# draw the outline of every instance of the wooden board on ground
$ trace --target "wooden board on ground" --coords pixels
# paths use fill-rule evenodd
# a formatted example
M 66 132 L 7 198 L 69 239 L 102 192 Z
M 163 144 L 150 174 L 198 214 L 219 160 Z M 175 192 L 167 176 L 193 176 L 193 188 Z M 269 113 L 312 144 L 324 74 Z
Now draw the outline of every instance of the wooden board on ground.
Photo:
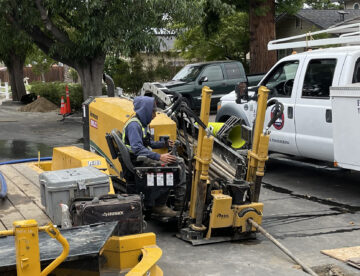
M 0 230 L 2 226 L 7 229 L 13 229 L 12 222 L 18 220 L 31 219 L 35 219 L 39 225 L 44 225 L 50 221 L 49 217 L 47 216 L 41 203 L 40 192 L 39 186 L 34 183 L 34 181 L 38 181 L 38 178 L 26 169 L 24 169 L 24 164 L 17 164 L 13 165 L 4 165 L 0 166 L 0 170 L 6 179 L 8 190 L 7 198 L 0 203 Z
M 0 201 L 0 211 L 1 209 L 0 216 L 0 220 L 2 225 L 7 229 L 12 229 L 13 227 L 13 221 L 19 220 L 23 220 L 25 219 L 22 215 L 13 205 L 7 198 L 5 199 Z
M 15 169 L 29 180 L 35 185 L 38 187 L 40 187 L 39 180 L 39 175 L 36 171 L 32 170 L 29 166 L 29 164 L 24 163 L 22 164 L 16 164 L 16 166 L 13 166 Z
M 16 168 L 18 164 L 14 165 L 7 165 L 3 167 L 0 167 L 0 170 L 23 192 L 36 203 L 39 207 L 39 208 L 43 208 L 42 203 L 41 205 L 40 187 L 27 178 L 27 174 L 19 169 L 18 171 Z M 25 173 L 24 175 L 21 173 Z
M 352 258 L 348 260 L 347 263 L 352 266 L 358 269 L 360 269 L 360 258 Z
M 360 246 L 356 246 L 354 247 L 350 247 L 334 249 L 326 250 L 321 250 L 321 254 L 322 253 L 329 256 L 341 261 L 346 262 L 350 259 L 355 258 L 360 258 Z

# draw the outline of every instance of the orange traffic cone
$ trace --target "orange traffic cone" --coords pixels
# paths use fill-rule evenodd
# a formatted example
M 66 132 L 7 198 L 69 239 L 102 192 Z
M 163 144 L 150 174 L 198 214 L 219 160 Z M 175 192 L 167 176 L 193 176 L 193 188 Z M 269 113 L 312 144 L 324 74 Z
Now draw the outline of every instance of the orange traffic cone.
M 65 101 L 64 103 L 64 98 L 62 95 L 61 100 L 60 114 L 64 116 L 67 112 L 66 113 Z
M 67 84 L 66 87 L 66 109 L 65 107 L 66 113 L 70 114 L 71 112 L 70 99 L 69 94 L 69 90 Z

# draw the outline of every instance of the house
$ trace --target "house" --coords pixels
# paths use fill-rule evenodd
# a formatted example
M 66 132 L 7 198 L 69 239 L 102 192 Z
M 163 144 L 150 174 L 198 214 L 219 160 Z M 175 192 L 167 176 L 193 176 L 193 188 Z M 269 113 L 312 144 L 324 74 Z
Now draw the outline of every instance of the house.
M 356 10 L 360 9 L 360 1 L 358 0 L 356 1 L 344 1 L 344 9 L 356 9 Z
M 324 10 L 302 9 L 293 15 L 285 14 L 287 13 L 282 14 L 276 18 L 276 38 L 278 39 L 307 33 L 325 29 L 342 24 L 347 23 L 347 24 L 360 22 L 360 10 L 357 5 L 360 1 L 345 1 L 347 9 L 341 10 Z M 278 58 L 281 58 L 290 54 L 294 49 L 278 50 Z M 295 49 L 299 52 L 303 51 L 305 49 Z

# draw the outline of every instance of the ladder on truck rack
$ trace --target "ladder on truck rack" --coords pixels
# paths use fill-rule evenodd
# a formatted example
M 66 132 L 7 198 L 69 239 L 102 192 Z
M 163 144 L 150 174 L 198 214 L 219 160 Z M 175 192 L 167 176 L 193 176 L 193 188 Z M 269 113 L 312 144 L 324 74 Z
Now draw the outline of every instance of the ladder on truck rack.
M 329 28 L 328 29 L 314 32 L 309 32 L 305 34 L 289 37 L 271 41 L 268 44 L 268 50 L 294 49 L 295 48 L 309 48 L 317 46 L 321 46 L 339 44 L 360 44 L 360 23 L 356 23 L 354 24 L 350 24 L 337 27 Z M 342 33 L 339 37 L 319 39 L 312 39 L 312 35 L 325 34 L 323 33 L 332 34 L 337 34 Z M 294 41 L 292 40 L 304 39 L 306 40 L 300 41 Z

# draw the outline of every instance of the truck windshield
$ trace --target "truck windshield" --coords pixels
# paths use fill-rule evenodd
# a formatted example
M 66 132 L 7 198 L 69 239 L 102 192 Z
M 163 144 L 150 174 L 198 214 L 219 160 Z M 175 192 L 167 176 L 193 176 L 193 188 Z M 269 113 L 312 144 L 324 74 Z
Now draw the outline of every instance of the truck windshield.
M 187 82 L 194 81 L 197 77 L 199 74 L 201 69 L 200 66 L 198 66 L 188 65 L 183 68 L 174 76 L 172 80 L 178 80 Z

